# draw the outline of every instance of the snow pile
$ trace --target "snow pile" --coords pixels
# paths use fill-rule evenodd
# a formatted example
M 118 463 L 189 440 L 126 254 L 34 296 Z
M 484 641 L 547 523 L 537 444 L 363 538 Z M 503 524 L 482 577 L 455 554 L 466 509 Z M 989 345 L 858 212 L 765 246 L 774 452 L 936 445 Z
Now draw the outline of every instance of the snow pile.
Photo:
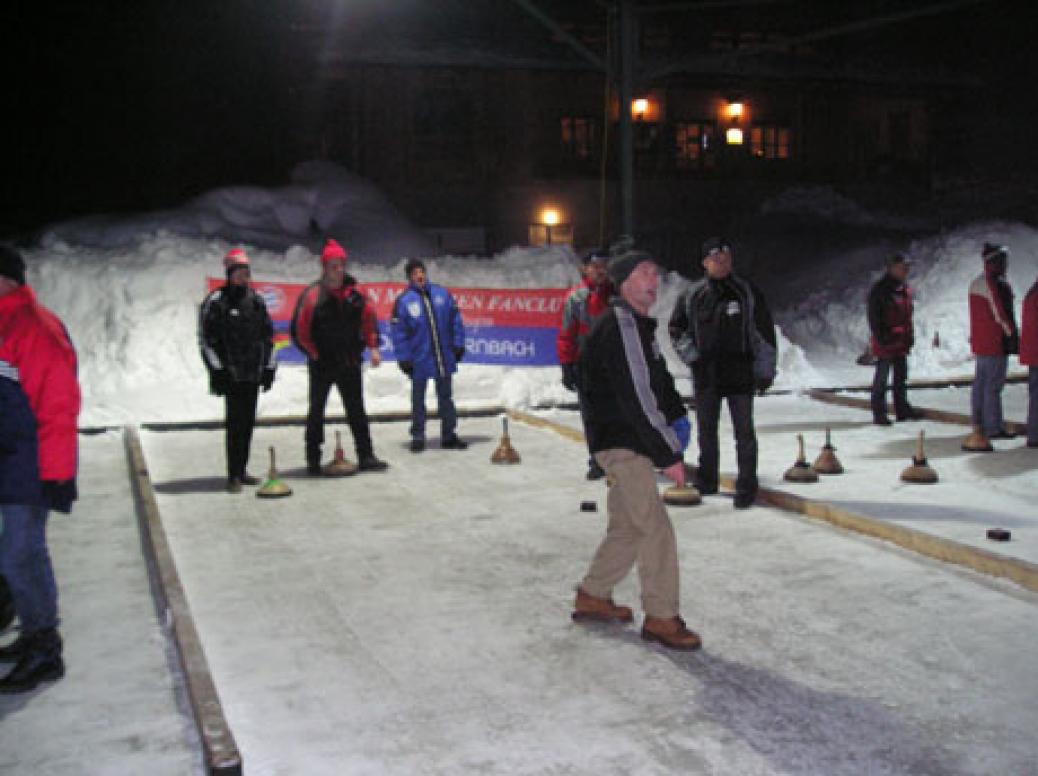
M 805 186 L 786 189 L 762 203 L 759 211 L 764 215 L 791 216 L 859 227 L 880 226 L 893 229 L 918 228 L 923 223 L 917 218 L 882 212 L 870 212 L 829 186 Z
M 46 232 L 43 240 L 97 248 L 130 249 L 140 241 L 140 234 L 166 232 L 186 238 L 217 239 L 283 251 L 297 245 L 319 250 L 325 236 L 333 236 L 349 246 L 355 258 L 384 263 L 406 256 L 430 254 L 434 245 L 427 236 L 408 222 L 373 184 L 331 163 L 314 161 L 300 164 L 293 171 L 291 185 L 274 189 L 251 186 L 226 187 L 203 194 L 181 208 L 130 217 L 93 216 L 56 225 Z
M 914 288 L 916 343 L 909 360 L 911 378 L 961 376 L 973 372 L 969 344 L 968 285 L 982 271 L 981 250 L 984 241 L 1008 245 L 1010 252 L 1008 279 L 1016 294 L 1015 311 L 1019 323 L 1020 302 L 1038 274 L 1038 230 L 1022 224 L 991 222 L 968 225 L 946 234 L 912 241 L 907 253 L 913 265 L 908 283 Z M 869 336 L 865 305 L 868 290 L 883 272 L 864 268 L 854 255 L 834 259 L 826 268 L 817 267 L 802 274 L 803 288 L 815 288 L 800 302 L 782 311 L 779 317 L 789 337 L 806 348 L 813 363 L 820 365 L 835 382 L 846 382 L 846 372 L 836 373 L 847 366 L 863 351 Z M 857 369 L 858 383 L 865 379 L 866 372 Z

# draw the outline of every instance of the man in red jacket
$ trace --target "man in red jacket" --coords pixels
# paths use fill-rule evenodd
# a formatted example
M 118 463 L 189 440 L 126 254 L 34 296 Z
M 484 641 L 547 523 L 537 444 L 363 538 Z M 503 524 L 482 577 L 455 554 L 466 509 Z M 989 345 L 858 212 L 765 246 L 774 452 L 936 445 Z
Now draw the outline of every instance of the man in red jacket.
M 606 271 L 607 252 L 600 250 L 590 252 L 583 257 L 581 271 L 583 281 L 570 289 L 564 304 L 562 322 L 557 338 L 557 352 L 562 372 L 562 382 L 565 388 L 576 392 L 580 411 L 586 434 L 586 391 L 580 378 L 578 362 L 584 344 L 594 321 L 606 311 L 613 293 L 613 288 Z M 589 468 L 587 474 L 587 480 L 598 480 L 606 474 L 589 452 Z
M 312 477 L 320 475 L 321 446 L 324 440 L 324 417 L 327 398 L 333 384 L 337 387 L 345 408 L 361 471 L 384 471 L 389 465 L 374 455 L 368 420 L 363 402 L 361 365 L 365 348 L 369 351 L 372 367 L 378 367 L 381 362 L 376 317 L 373 309 L 359 290 L 355 279 L 345 272 L 347 253 L 337 241 L 329 239 L 321 254 L 322 274 L 320 279 L 303 290 L 297 302 L 291 325 L 291 333 L 296 346 L 307 355 L 310 391 L 305 437 L 307 468 Z
M 1019 360 L 1021 364 L 1028 367 L 1028 393 L 1029 397 L 1027 421 L 1027 446 L 1033 448 L 1038 447 L 1038 279 L 1024 298 L 1022 316 Z
M 989 439 L 1009 439 L 1015 436 L 1004 428 L 1001 395 L 1006 376 L 1008 356 L 1019 351 L 1019 335 L 1013 315 L 1013 292 L 1005 278 L 1007 266 L 1008 249 L 1001 245 L 985 243 L 982 252 L 984 272 L 972 281 L 969 290 L 970 335 L 971 349 L 976 359 L 975 375 L 971 392 L 972 423 L 980 428 Z
M 0 245 L 0 375 L 5 387 L 5 421 L 22 418 L 17 434 L 5 433 L 1 441 L 3 468 L 0 472 L 0 515 L 4 529 L 0 538 L 0 569 L 9 584 L 22 629 L 18 640 L 0 649 L 0 661 L 16 663 L 0 682 L 0 692 L 15 693 L 33 690 L 40 682 L 56 680 L 63 675 L 62 642 L 58 633 L 57 590 L 46 542 L 46 525 L 50 509 L 68 513 L 76 497 L 77 445 L 77 419 L 80 407 L 80 392 L 76 374 L 76 356 L 62 321 L 37 302 L 32 289 L 25 284 L 25 264 L 20 254 L 10 246 Z M 25 433 L 35 434 L 36 446 L 18 445 Z M 27 450 L 35 450 L 36 456 L 23 454 Z
M 873 422 L 878 425 L 891 425 L 887 414 L 886 393 L 889 374 L 893 370 L 893 394 L 896 420 L 901 421 L 918 419 L 923 415 L 909 405 L 907 396 L 908 356 L 914 343 L 912 290 L 906 282 L 909 270 L 907 259 L 900 253 L 887 260 L 887 272 L 872 286 L 867 301 L 867 314 L 871 335 L 870 346 L 876 361 L 871 397 Z

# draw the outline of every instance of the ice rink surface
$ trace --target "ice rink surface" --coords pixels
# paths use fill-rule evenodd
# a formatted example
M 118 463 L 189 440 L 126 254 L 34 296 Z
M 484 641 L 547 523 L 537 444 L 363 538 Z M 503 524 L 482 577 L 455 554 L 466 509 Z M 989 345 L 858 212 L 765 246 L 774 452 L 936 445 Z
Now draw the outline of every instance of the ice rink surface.
M 641 642 L 635 626 L 590 627 L 569 622 L 571 594 L 604 530 L 605 486 L 582 481 L 584 461 L 579 445 L 545 430 L 510 424 L 523 464 L 504 468 L 487 462 L 501 432 L 498 420 L 464 420 L 460 432 L 475 444 L 467 451 L 406 452 L 407 424 L 382 424 L 373 430 L 377 451 L 393 464 L 389 472 L 330 481 L 303 478 L 301 429 L 260 429 L 253 450 L 276 444 L 295 495 L 270 502 L 221 492 L 221 434 L 201 431 L 143 436 L 166 527 L 221 696 L 249 773 L 925 773 L 1028 772 L 1038 757 L 1031 733 L 1038 724 L 1035 596 L 1017 588 L 764 507 L 737 514 L 726 497 L 709 497 L 702 507 L 672 511 L 681 553 L 683 614 L 705 639 L 703 653 L 681 656 Z M 617 588 L 616 599 L 637 604 L 634 578 Z M 579 512 L 581 500 L 596 500 L 598 513 Z

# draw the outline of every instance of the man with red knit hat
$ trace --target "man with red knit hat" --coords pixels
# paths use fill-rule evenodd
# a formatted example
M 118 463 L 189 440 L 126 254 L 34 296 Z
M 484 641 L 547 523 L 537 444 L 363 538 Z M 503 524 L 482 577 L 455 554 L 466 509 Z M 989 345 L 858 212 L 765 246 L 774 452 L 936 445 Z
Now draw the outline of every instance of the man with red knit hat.
M 246 468 L 255 421 L 259 387 L 270 391 L 275 375 L 276 359 L 273 343 L 273 326 L 262 297 L 250 288 L 251 272 L 249 258 L 242 248 L 234 248 L 227 253 L 223 260 L 227 281 L 226 285 L 215 289 L 206 297 L 201 306 L 199 322 L 199 336 L 202 358 L 209 373 L 211 392 L 225 398 L 225 444 L 227 463 L 227 491 L 240 494 L 244 485 L 257 485 L 258 479 L 248 474 Z
M 1027 447 L 1038 448 L 1038 281 L 1037 279 L 1025 297 L 1022 312 L 1019 360 L 1021 364 L 1028 367 L 1028 386 Z
M 1013 292 L 1005 277 L 1007 268 L 1008 248 L 986 242 L 982 251 L 984 270 L 969 286 L 970 339 L 971 349 L 976 359 L 975 374 L 971 395 L 972 423 L 980 428 L 989 439 L 1009 439 L 1015 436 L 1004 428 L 1001 395 L 1006 376 L 1008 356 L 1019 351 L 1019 335 L 1013 314 Z
M 0 662 L 15 662 L 14 666 L 0 681 L 0 693 L 28 692 L 43 682 L 59 679 L 64 673 L 61 638 L 58 632 L 57 588 L 46 542 L 46 526 L 50 509 L 68 513 L 77 496 L 76 481 L 78 451 L 77 422 L 80 405 L 76 355 L 65 327 L 54 314 L 38 303 L 32 289 L 25 283 L 25 263 L 18 251 L 0 243 L 0 413 L 3 432 L 0 437 L 0 570 L 9 585 L 20 623 L 20 636 L 13 643 L 0 647 Z
M 296 346 L 307 356 L 309 380 L 309 403 L 305 437 L 307 468 L 311 475 L 320 475 L 321 446 L 324 440 L 324 418 L 327 399 L 332 385 L 337 386 L 353 437 L 360 471 L 383 471 L 389 466 L 374 455 L 369 426 L 363 400 L 361 367 L 365 347 L 369 351 L 372 367 L 378 367 L 381 361 L 375 312 L 357 288 L 356 279 L 345 272 L 347 253 L 337 241 L 329 238 L 321 254 L 322 273 L 320 279 L 304 289 L 297 302 L 291 325 L 291 335 Z

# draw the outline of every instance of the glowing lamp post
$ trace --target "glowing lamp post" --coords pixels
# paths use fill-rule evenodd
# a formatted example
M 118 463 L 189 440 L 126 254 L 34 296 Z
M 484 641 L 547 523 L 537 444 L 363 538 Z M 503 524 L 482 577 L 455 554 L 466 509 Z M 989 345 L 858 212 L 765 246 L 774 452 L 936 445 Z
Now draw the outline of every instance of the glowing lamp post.
M 529 231 L 529 240 L 531 245 L 550 245 L 562 243 L 572 243 L 572 224 L 563 223 L 561 211 L 553 206 L 545 206 L 538 212 L 537 223 L 530 224 Z
M 740 100 L 729 100 L 725 105 L 723 110 L 724 114 L 728 120 L 729 125 L 725 132 L 726 144 L 734 146 L 742 145 L 744 141 L 744 133 L 741 125 L 745 116 L 746 106 L 744 102 Z
M 741 128 L 737 127 L 731 127 L 726 130 L 726 142 L 730 145 L 743 145 L 743 132 Z
M 648 99 L 644 98 L 637 98 L 632 101 L 631 108 L 632 118 L 636 121 L 643 121 L 647 116 L 650 107 Z

